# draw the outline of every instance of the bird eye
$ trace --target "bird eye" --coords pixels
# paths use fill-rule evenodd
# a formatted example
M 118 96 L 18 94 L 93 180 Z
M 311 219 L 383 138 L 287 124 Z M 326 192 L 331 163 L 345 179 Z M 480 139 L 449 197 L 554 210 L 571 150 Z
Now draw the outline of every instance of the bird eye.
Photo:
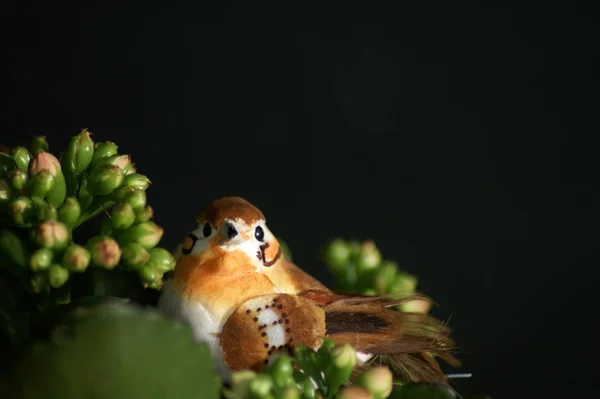
M 264 231 L 261 226 L 257 226 L 255 230 L 255 231 L 254 235 L 257 240 L 262 242 L 264 239 Z
M 206 222 L 203 228 L 203 235 L 205 238 L 209 236 L 211 236 L 210 235 L 212 231 L 210 224 L 207 222 Z
M 238 231 L 236 229 L 232 224 L 228 223 L 227 226 L 227 234 L 229 239 L 231 239 L 236 236 L 238 235 Z

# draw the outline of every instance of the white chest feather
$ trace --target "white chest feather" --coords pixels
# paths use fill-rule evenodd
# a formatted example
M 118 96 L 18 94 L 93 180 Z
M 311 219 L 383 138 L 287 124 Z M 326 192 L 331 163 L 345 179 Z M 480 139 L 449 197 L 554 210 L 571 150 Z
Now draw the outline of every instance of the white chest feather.
M 189 325 L 192 329 L 193 335 L 198 342 L 207 343 L 210 347 L 217 372 L 227 381 L 230 377 L 230 372 L 223 361 L 220 348 L 219 335 L 223 327 L 223 323 L 218 323 L 215 319 L 200 303 L 183 300 L 181 296 L 175 293 L 172 288 L 172 281 L 166 282 L 158 302 L 158 309 L 169 318 Z

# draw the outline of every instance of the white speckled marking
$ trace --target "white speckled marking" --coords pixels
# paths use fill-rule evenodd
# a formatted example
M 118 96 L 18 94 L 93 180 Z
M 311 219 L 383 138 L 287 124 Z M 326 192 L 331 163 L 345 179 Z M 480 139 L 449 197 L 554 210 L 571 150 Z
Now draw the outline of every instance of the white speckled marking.
M 269 347 L 275 346 L 276 347 L 283 346 L 285 342 L 286 335 L 282 324 L 273 325 L 273 322 L 277 322 L 281 317 L 275 312 L 271 309 L 263 309 L 258 316 L 258 321 L 259 325 L 267 325 L 266 333 L 267 331 L 268 341 Z

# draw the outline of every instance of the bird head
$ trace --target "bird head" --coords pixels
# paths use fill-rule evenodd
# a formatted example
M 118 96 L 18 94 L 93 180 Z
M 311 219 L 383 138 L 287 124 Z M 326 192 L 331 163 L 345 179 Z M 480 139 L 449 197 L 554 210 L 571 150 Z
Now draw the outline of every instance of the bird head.
M 196 220 L 198 224 L 196 229 L 188 234 L 181 245 L 181 255 L 186 258 L 191 257 L 195 258 L 197 262 L 201 263 L 230 254 L 246 255 L 250 262 L 244 262 L 242 267 L 260 272 L 265 268 L 269 268 L 275 265 L 282 255 L 282 250 L 278 241 L 266 225 L 266 220 L 262 212 L 250 203 L 240 197 L 224 197 L 211 202 L 202 209 Z

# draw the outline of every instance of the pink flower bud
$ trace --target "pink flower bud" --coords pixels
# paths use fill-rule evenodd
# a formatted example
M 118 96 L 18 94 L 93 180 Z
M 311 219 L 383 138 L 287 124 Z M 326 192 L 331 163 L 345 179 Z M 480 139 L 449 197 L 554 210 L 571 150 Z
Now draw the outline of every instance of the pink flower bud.
M 29 171 L 30 175 L 34 175 L 43 170 L 48 170 L 54 177 L 61 171 L 61 167 L 60 163 L 56 157 L 50 153 L 40 150 L 34 156 L 29 165 Z

